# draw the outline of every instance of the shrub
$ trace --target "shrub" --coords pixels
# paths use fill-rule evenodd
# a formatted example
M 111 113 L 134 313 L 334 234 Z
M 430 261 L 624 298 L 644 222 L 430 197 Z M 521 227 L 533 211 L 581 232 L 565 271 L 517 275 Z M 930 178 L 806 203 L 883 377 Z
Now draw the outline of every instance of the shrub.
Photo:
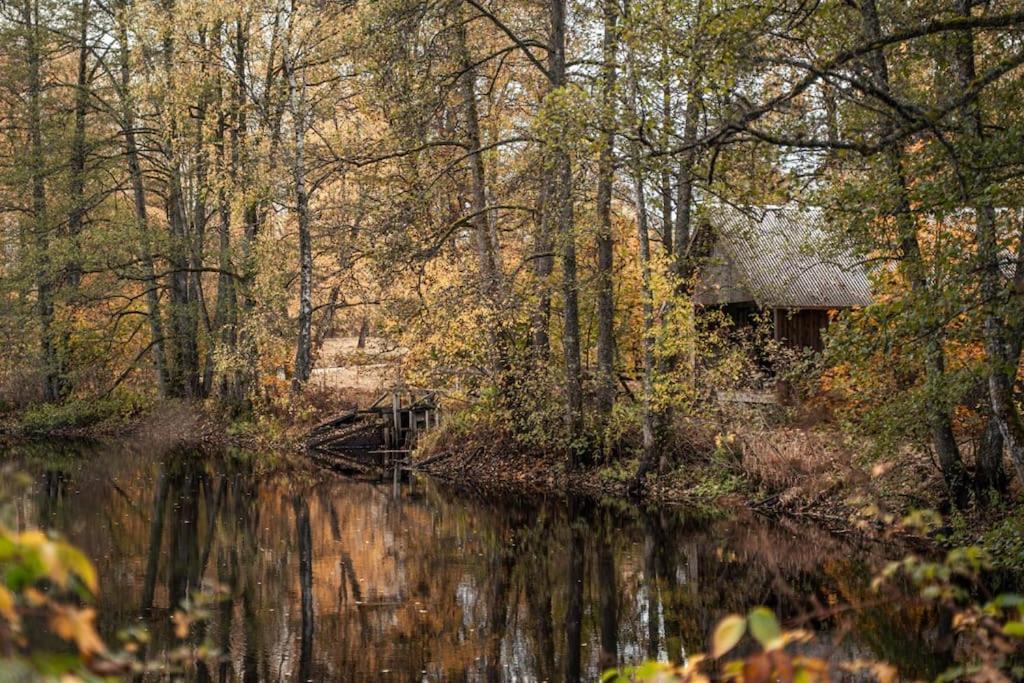
M 138 415 L 151 405 L 150 399 L 140 394 L 120 390 L 100 399 L 80 399 L 58 404 L 51 403 L 35 404 L 23 412 L 18 421 L 19 432 L 30 435 L 40 435 L 95 427 L 101 424 L 116 425 Z

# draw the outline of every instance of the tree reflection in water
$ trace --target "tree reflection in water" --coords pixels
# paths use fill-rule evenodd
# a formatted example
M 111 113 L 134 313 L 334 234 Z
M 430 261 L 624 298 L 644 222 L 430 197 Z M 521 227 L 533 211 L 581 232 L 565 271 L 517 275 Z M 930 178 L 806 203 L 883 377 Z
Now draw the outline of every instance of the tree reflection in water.
M 406 681 L 593 680 L 604 667 L 702 650 L 714 622 L 723 615 L 765 603 L 790 621 L 824 605 L 865 600 L 872 569 L 882 559 L 811 529 L 751 518 L 705 523 L 677 511 L 643 512 L 625 505 L 456 494 L 424 480 L 368 482 L 327 476 L 256 477 L 244 461 L 182 453 L 154 455 L 151 447 L 80 447 L 76 458 L 38 448 L 22 458 L 24 469 L 36 477 L 37 488 L 18 501 L 27 522 L 61 530 L 93 558 L 101 575 L 100 623 L 106 637 L 143 616 L 153 635 L 151 654 L 168 645 L 174 607 L 205 582 L 223 585 L 226 596 L 205 626 L 193 627 L 192 643 L 208 639 L 224 656 L 187 673 L 192 680 L 245 681 L 309 680 Z M 922 677 L 944 667 L 949 644 L 937 615 L 920 606 L 878 600 L 851 618 L 825 617 L 804 624 L 824 633 L 843 633 L 842 655 L 877 654 Z

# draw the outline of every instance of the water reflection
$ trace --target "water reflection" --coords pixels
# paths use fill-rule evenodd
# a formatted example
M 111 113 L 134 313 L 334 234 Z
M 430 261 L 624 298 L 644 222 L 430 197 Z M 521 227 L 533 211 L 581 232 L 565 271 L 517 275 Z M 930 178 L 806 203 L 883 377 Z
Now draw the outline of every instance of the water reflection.
M 922 607 L 879 600 L 867 591 L 875 555 L 816 531 L 753 518 L 705 523 L 679 512 L 645 512 L 623 505 L 600 505 L 586 501 L 504 500 L 449 492 L 422 480 L 374 483 L 324 476 L 256 477 L 243 462 L 217 462 L 188 453 L 153 455 L 153 448 L 100 446 L 59 453 L 43 449 L 21 457 L 23 468 L 34 476 L 35 488 L 16 502 L 20 523 L 57 529 L 82 546 L 95 562 L 102 580 L 101 629 L 108 638 L 123 626 L 145 622 L 153 634 L 153 652 L 168 646 L 175 606 L 205 581 L 225 586 L 227 598 L 216 606 L 212 619 L 189 635 L 195 644 L 209 638 L 224 657 L 188 672 L 191 680 L 593 681 L 604 668 L 651 658 L 678 660 L 704 647 L 713 624 L 724 614 L 765 603 L 791 621 L 814 611 L 822 616 L 802 624 L 821 632 L 847 656 L 874 655 L 893 661 L 910 673 L 925 676 L 944 668 L 949 644 L 942 622 Z M 832 605 L 867 600 L 875 601 L 851 619 L 827 615 Z

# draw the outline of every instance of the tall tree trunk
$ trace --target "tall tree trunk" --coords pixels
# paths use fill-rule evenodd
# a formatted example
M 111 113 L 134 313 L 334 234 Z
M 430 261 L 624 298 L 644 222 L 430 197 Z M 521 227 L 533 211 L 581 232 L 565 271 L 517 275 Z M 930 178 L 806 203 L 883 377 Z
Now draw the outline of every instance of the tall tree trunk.
M 255 307 L 252 289 L 255 278 L 254 246 L 260 230 L 260 199 L 251 195 L 251 177 L 248 164 L 249 156 L 246 146 L 248 138 L 248 118 L 245 103 L 249 87 L 247 67 L 250 18 L 244 22 L 241 18 L 236 21 L 232 51 L 234 78 L 232 93 L 231 167 L 233 186 L 244 194 L 241 254 L 241 276 L 236 285 L 236 294 L 241 315 L 236 313 L 236 324 L 248 319 Z M 254 335 L 246 324 L 237 324 L 235 335 L 240 361 L 235 373 L 233 396 L 240 410 L 246 405 L 250 389 L 256 384 L 257 343 Z M 268 64 L 268 74 L 272 72 L 278 36 L 279 13 L 275 13 Z M 276 143 L 271 155 L 271 163 L 276 162 Z M 268 104 L 271 90 L 264 90 Z M 267 88 L 273 86 L 268 76 Z
M 171 356 L 174 360 L 170 375 L 171 395 L 191 398 L 200 395 L 197 333 L 198 317 L 190 286 L 191 248 L 182 187 L 181 162 L 177 152 L 178 133 L 177 112 L 173 110 L 173 94 L 177 88 L 174 76 L 176 53 L 172 29 L 175 18 L 175 0 L 164 0 L 162 7 L 167 24 L 163 37 L 164 99 L 165 107 L 163 113 L 167 130 L 163 142 L 163 155 L 167 163 L 166 212 L 172 240 L 168 249 L 171 334 Z
M 227 113 L 224 107 L 224 84 L 219 70 L 215 87 L 215 102 L 218 114 L 214 144 L 217 151 L 217 211 L 219 219 L 218 232 L 218 267 L 217 290 L 212 332 L 218 348 L 232 354 L 237 347 L 237 299 L 231 259 L 231 207 L 228 187 L 234 190 L 237 186 L 236 167 L 233 162 L 234 150 L 228 150 L 227 135 L 228 126 Z M 207 352 L 203 384 L 209 391 L 215 374 L 216 353 Z M 219 383 L 219 397 L 225 401 L 233 401 L 232 377 L 223 373 Z M 219 22 L 214 31 L 214 54 L 221 54 L 224 26 Z
M 125 22 L 129 7 L 129 0 L 124 0 L 120 5 L 117 19 L 120 48 L 120 90 L 122 122 L 126 157 L 132 191 L 136 228 L 139 234 L 140 246 L 139 260 L 142 268 L 142 280 L 146 289 L 147 314 L 150 330 L 150 350 L 158 382 L 160 396 L 168 396 L 170 392 L 170 380 L 165 353 L 165 340 L 159 300 L 159 284 L 155 274 L 155 267 L 152 253 L 150 228 L 147 213 L 146 193 L 135 130 L 136 124 L 134 103 L 132 94 L 129 34 Z
M 642 430 L 643 440 L 643 450 L 640 463 L 631 485 L 633 491 L 639 490 L 648 473 L 667 470 L 666 448 L 658 446 L 658 433 L 654 408 L 655 343 L 654 320 L 654 298 L 652 282 L 649 216 L 647 207 L 644 174 L 639 145 L 634 143 L 631 150 L 631 159 L 641 278 L 641 291 L 643 318 L 642 338 L 643 360 Z M 639 77 L 631 61 L 630 85 L 632 113 L 634 120 L 639 120 Z
M 86 142 L 87 108 L 89 93 L 89 75 L 88 62 L 90 52 L 88 42 L 88 30 L 90 15 L 90 0 L 82 0 L 78 10 L 78 57 L 76 86 L 74 98 L 74 118 L 69 169 L 70 181 L 69 185 L 70 203 L 68 218 L 68 234 L 71 245 L 71 257 L 67 268 L 69 285 L 75 290 L 80 286 L 82 268 L 79 239 L 83 229 L 86 209 L 85 188 L 87 155 Z
M 213 325 L 208 312 L 202 280 L 204 265 L 204 253 L 207 224 L 207 196 L 209 192 L 209 157 L 206 145 L 206 122 L 210 101 L 208 78 L 208 64 L 204 61 L 201 66 L 199 76 L 201 84 L 195 111 L 195 133 L 192 187 L 192 224 L 189 255 L 189 299 L 196 311 L 197 325 L 201 321 L 207 340 L 207 356 L 205 366 L 201 371 L 197 339 L 196 362 L 196 395 L 209 396 L 210 388 L 206 368 L 211 368 L 212 348 L 215 343 Z M 207 51 L 208 29 L 203 25 L 198 32 L 199 45 L 203 53 Z M 220 42 L 215 38 L 215 44 Z
M 682 272 L 684 266 L 683 262 L 691 239 L 694 180 L 693 173 L 697 158 L 696 144 L 701 102 L 699 91 L 699 80 L 694 76 L 690 79 L 687 89 L 687 99 L 684 114 L 683 144 L 685 149 L 680 159 L 677 174 L 677 189 L 675 220 L 673 225 L 674 267 L 676 273 Z
M 663 44 L 661 58 L 662 98 L 660 134 L 660 147 L 664 150 L 668 150 L 673 129 L 673 104 L 671 70 L 670 58 L 667 44 Z M 672 255 L 674 246 L 673 233 L 673 219 L 672 176 L 669 163 L 662 166 L 660 177 L 661 220 L 662 228 L 662 241 L 666 254 Z M 666 12 L 667 8 L 663 0 L 661 11 Z
M 54 327 L 54 287 L 47 220 L 46 175 L 42 124 L 42 33 L 38 0 L 26 0 L 23 9 L 23 19 L 27 34 L 27 59 L 28 81 L 27 85 L 31 210 L 33 244 L 36 254 L 37 313 L 40 326 L 40 346 L 43 375 L 42 392 L 45 401 L 54 402 L 63 398 L 63 381 L 60 375 L 59 346 Z
M 465 23 L 460 22 L 456 32 L 462 71 L 459 84 L 463 105 L 463 114 L 470 167 L 470 209 L 473 215 L 472 225 L 484 295 L 493 298 L 499 285 L 494 244 L 491 239 L 490 223 L 492 219 L 487 209 L 486 173 L 483 158 L 476 89 L 477 71 L 467 44 Z
M 297 392 L 308 380 L 312 369 L 312 289 L 313 267 L 310 229 L 309 200 L 306 184 L 305 149 L 307 87 L 304 75 L 300 84 L 292 57 L 288 52 L 291 46 L 286 46 L 287 71 L 293 122 L 293 174 L 295 207 L 299 237 L 299 279 L 300 283 L 298 329 L 292 389 Z
M 567 434 L 569 441 L 569 468 L 577 468 L 581 463 L 583 448 L 583 403 L 576 246 L 574 226 L 572 166 L 568 152 L 560 142 L 551 151 L 551 210 L 546 213 L 551 219 L 560 243 L 562 275 L 563 315 L 563 340 Z M 565 54 L 566 44 L 566 0 L 550 0 L 549 72 L 552 86 L 555 91 L 565 87 L 567 83 Z
M 494 214 L 488 210 L 487 187 L 487 177 L 483 155 L 476 88 L 477 70 L 467 43 L 465 23 L 460 21 L 457 31 L 458 48 L 461 63 L 460 92 L 463 102 L 463 114 L 470 167 L 470 210 L 472 214 L 472 225 L 479 266 L 482 296 L 490 313 L 487 332 L 492 350 L 492 370 L 502 385 L 508 381 L 508 354 L 500 328 L 500 315 L 504 308 L 504 296 L 498 246 L 493 238 L 496 233 Z M 502 393 L 502 398 L 511 399 L 515 388 L 508 387 Z
M 655 363 L 654 352 L 655 345 L 652 279 L 650 260 L 650 245 L 647 209 L 642 171 L 637 167 L 634 171 L 635 197 L 637 218 L 636 217 L 640 260 L 643 316 L 642 343 L 643 355 L 642 404 L 642 424 L 643 450 L 640 466 L 635 477 L 633 487 L 638 488 L 647 474 L 654 471 L 668 469 L 661 462 L 664 450 L 657 447 L 655 418 L 653 404 Z
M 901 269 L 916 296 L 927 297 L 930 289 L 911 205 L 908 187 L 903 166 L 903 151 L 893 145 L 885 153 L 890 179 L 897 201 L 895 214 L 899 231 L 902 256 Z M 946 484 L 955 505 L 963 508 L 969 501 L 969 482 L 955 437 L 949 412 L 938 402 L 933 401 L 927 415 L 932 440 Z M 937 328 L 931 334 L 925 345 L 925 381 L 932 387 L 940 387 L 945 371 L 945 354 L 943 346 L 943 331 Z M 863 35 L 868 41 L 877 40 L 882 34 L 875 0 L 862 0 L 860 7 Z M 877 87 L 884 92 L 889 92 L 888 65 L 883 51 L 876 50 L 869 55 L 869 65 Z M 883 137 L 889 124 L 883 122 Z
M 550 281 L 554 268 L 553 246 L 550 231 L 550 221 L 548 217 L 550 194 L 550 189 L 546 181 L 548 173 L 544 172 L 540 175 L 544 178 L 538 192 L 536 213 L 537 217 L 533 260 L 534 268 L 534 276 L 539 290 L 537 306 L 533 313 L 531 322 L 532 342 L 535 358 L 540 361 L 547 361 L 550 355 L 550 334 L 549 330 L 552 299 Z M 548 164 L 546 157 L 541 161 L 544 165 Z
M 597 307 L 598 329 L 597 354 L 598 378 L 597 405 L 599 413 L 605 421 L 609 418 L 615 402 L 614 333 L 614 319 L 613 276 L 614 270 L 612 216 L 612 198 L 614 178 L 614 128 L 616 120 L 616 93 L 618 46 L 618 6 L 616 0 L 603 0 L 604 27 L 601 84 L 602 115 L 601 148 L 598 162 L 597 213 Z
M 989 417 L 983 439 L 978 451 L 974 481 L 975 494 L 980 503 L 992 502 L 990 495 L 994 491 L 998 497 L 1006 493 L 1009 482 L 1003 463 L 1003 455 L 1005 442 L 999 420 L 994 414 Z M 1024 345 L 1024 318 L 1018 318 L 1008 332 L 1007 354 L 1005 368 L 1010 384 L 1015 383 Z M 1017 293 L 1024 292 L 1024 228 L 1018 235 L 1018 246 L 1016 256 L 1017 263 L 1010 287 Z M 987 397 L 991 406 L 990 390 Z
M 973 204 L 976 218 L 976 244 L 980 262 L 982 306 L 984 321 L 983 329 L 988 366 L 988 382 L 993 414 L 997 421 L 1019 481 L 1024 485 L 1024 423 L 1013 396 L 1013 386 L 1017 373 L 1019 358 L 1011 357 L 1010 345 L 1019 341 L 1012 337 L 1006 317 L 1006 309 L 1010 304 L 1020 305 L 1017 294 L 1002 283 L 1003 277 L 1000 265 L 1001 247 L 997 230 L 996 211 L 990 200 L 983 199 L 989 182 L 984 169 L 989 162 L 980 155 L 985 136 L 983 115 L 980 102 L 974 100 L 965 104 L 961 112 L 963 128 L 973 152 L 967 160 L 968 191 L 975 195 L 963 198 Z M 976 78 L 975 52 L 973 35 L 970 29 L 958 32 L 955 51 L 959 84 L 962 89 L 972 87 Z M 969 0 L 957 0 L 957 12 L 964 17 L 970 17 L 974 3 Z
M 684 111 L 683 136 L 684 151 L 679 161 L 676 176 L 676 197 L 674 223 L 664 225 L 665 232 L 672 230 L 671 249 L 666 251 L 671 255 L 669 270 L 677 279 L 675 297 L 685 297 L 690 291 L 692 276 L 697 266 L 696 257 L 700 256 L 701 246 L 694 250 L 694 239 L 692 222 L 694 198 L 694 169 L 697 158 L 696 142 L 701 100 L 698 92 L 699 82 L 696 76 L 691 76 L 687 90 L 687 99 Z M 659 472 L 664 473 L 669 469 L 668 450 L 667 445 L 672 442 L 673 407 L 667 404 L 654 411 L 652 419 L 653 440 L 661 445 L 658 460 L 650 459 L 641 464 L 641 470 L 653 468 L 656 463 Z M 664 375 L 670 375 L 675 369 L 679 359 L 667 355 L 657 363 L 656 371 Z M 663 326 L 672 320 L 672 316 L 664 315 Z M 663 218 L 667 219 L 667 214 L 663 213 Z M 636 484 L 641 483 L 638 477 Z

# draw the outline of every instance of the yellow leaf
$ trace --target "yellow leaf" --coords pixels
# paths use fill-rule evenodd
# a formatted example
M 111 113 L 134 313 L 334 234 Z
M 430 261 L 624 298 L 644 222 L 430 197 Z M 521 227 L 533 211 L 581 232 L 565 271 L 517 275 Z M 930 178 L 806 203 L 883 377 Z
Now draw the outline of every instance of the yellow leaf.
M 106 651 L 105 645 L 95 630 L 94 624 L 95 612 L 92 608 L 80 609 L 72 607 L 56 607 L 51 615 L 50 622 L 51 630 L 62 639 L 74 642 L 83 656 L 87 658 Z
M 48 540 L 43 532 L 37 529 L 34 529 L 23 532 L 17 536 L 17 541 L 18 543 L 29 548 L 39 548 L 48 542 Z
M 47 603 L 48 599 L 47 596 L 37 589 L 32 587 L 29 587 L 23 590 L 22 595 L 30 607 L 39 607 Z
M 191 620 L 188 615 L 181 611 L 176 611 L 172 617 L 172 621 L 175 626 L 175 634 L 177 638 L 182 639 L 186 638 L 188 636 Z
M 3 617 L 12 627 L 17 628 L 20 623 L 20 618 L 15 608 L 14 597 L 8 589 L 0 585 L 0 617 Z
M 76 575 L 89 590 L 94 595 L 98 589 L 98 582 L 96 572 L 94 567 L 87 557 L 81 551 L 69 544 L 65 543 L 60 543 L 59 548 L 60 560 L 65 567 Z
M 712 639 L 712 656 L 718 658 L 732 650 L 743 636 L 746 629 L 746 621 L 741 615 L 731 614 L 721 619 L 715 629 Z

